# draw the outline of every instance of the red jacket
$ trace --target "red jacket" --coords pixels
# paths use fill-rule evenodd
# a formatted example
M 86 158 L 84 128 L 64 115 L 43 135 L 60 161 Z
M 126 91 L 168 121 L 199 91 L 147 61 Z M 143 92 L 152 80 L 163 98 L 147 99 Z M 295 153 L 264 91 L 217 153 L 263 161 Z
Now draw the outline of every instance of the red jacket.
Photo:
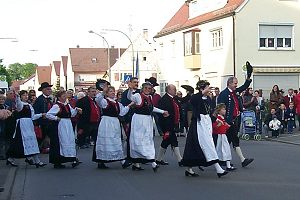
M 299 93 L 295 96 L 294 97 L 294 102 L 295 106 L 294 106 L 296 109 L 296 114 L 299 115 L 300 115 L 300 93 Z
M 284 103 L 287 109 L 289 107 L 290 99 L 287 94 L 285 97 L 284 95 Z M 295 96 L 293 95 L 291 99 L 291 103 L 292 101 L 295 105 Z
M 217 120 L 212 124 L 213 128 L 213 134 L 226 134 L 227 131 L 230 127 L 230 125 L 226 122 L 224 117 L 220 115 L 218 115 L 217 118 Z M 218 126 L 218 125 L 221 120 L 222 124 L 221 126 Z

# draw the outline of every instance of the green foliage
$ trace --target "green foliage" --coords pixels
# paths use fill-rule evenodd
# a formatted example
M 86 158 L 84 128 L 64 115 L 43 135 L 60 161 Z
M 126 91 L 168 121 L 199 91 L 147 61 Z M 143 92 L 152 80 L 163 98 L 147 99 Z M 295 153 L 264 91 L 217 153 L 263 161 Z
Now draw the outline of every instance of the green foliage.
M 11 84 L 11 80 L 12 82 L 10 75 L 5 67 L 2 63 L 2 59 L 0 59 L 0 80 L 2 81 L 6 81 L 8 84 L 9 87 Z
M 35 73 L 35 69 L 37 65 L 32 63 L 27 63 L 23 64 L 17 63 L 13 63 L 15 64 L 10 64 L 7 71 L 8 71 L 9 75 L 11 76 L 12 80 L 21 80 L 25 79 L 29 77 L 33 74 Z

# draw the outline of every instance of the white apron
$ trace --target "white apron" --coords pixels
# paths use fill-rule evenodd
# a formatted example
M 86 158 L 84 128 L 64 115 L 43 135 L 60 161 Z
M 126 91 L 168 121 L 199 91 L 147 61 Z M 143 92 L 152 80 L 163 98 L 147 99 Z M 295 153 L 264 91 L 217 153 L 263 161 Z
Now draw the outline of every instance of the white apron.
M 119 120 L 117 117 L 103 116 L 101 120 L 99 125 L 97 138 L 96 145 L 96 159 L 104 160 L 109 161 L 117 160 L 121 160 L 125 158 L 124 156 L 121 138 L 121 129 Z
M 22 118 L 17 120 L 17 124 L 20 123 L 20 131 L 21 133 L 24 150 L 24 155 L 31 155 L 40 153 L 37 141 L 36 135 L 34 131 L 34 126 L 31 118 Z
M 206 115 L 200 114 L 201 121 L 197 121 L 197 132 L 199 144 L 205 156 L 207 162 L 218 159 L 218 157 L 215 146 L 213 141 L 212 132 L 212 124 L 211 119 L 209 115 Z
M 220 161 L 230 161 L 232 159 L 230 146 L 228 142 L 226 134 L 218 134 L 218 136 L 216 148 L 217 154 L 219 158 Z
M 76 157 L 75 140 L 75 136 L 70 118 L 61 118 L 58 125 L 58 134 L 60 149 L 60 155 L 66 157 Z
M 141 158 L 149 160 L 154 159 L 155 159 L 155 150 L 153 138 L 153 123 L 151 115 L 148 115 L 134 114 L 132 118 L 130 137 L 130 156 L 133 158 Z

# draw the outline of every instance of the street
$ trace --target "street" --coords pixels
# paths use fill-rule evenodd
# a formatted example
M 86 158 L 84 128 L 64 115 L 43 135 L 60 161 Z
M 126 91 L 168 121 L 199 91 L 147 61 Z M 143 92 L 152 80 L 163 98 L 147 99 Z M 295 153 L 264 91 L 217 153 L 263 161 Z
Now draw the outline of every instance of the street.
M 61 199 L 80 200 L 101 199 L 105 200 L 116 199 L 120 199 L 124 200 L 131 199 L 175 199 L 228 199 L 232 200 L 237 199 L 299 199 L 300 193 L 300 171 L 299 167 L 300 159 L 299 155 L 300 151 L 299 146 L 282 143 L 266 141 L 242 141 L 241 146 L 245 154 L 256 159 L 248 168 L 241 168 L 240 164 L 237 159 L 236 154 L 233 154 L 233 163 L 238 169 L 224 177 L 218 178 L 213 167 L 205 168 L 204 172 L 194 169 L 201 175 L 197 178 L 184 176 L 184 168 L 180 168 L 170 150 L 167 151 L 166 160 L 171 164 L 168 166 L 161 166 L 157 173 L 152 172 L 151 165 L 144 165 L 145 171 L 132 171 L 131 168 L 126 169 L 122 169 L 118 162 L 109 164 L 110 169 L 104 170 L 97 169 L 97 165 L 91 161 L 91 149 L 78 150 L 79 157 L 83 162 L 78 168 L 72 169 L 70 165 L 65 169 L 53 169 L 53 165 L 48 165 L 44 168 L 37 169 L 31 166 L 23 164 L 18 168 L 11 196 L 11 200 L 56 200 Z M 180 146 L 182 151 L 185 144 L 185 138 L 180 138 Z M 155 137 L 157 149 L 161 138 Z M 42 154 L 42 160 L 47 162 L 48 156 Z

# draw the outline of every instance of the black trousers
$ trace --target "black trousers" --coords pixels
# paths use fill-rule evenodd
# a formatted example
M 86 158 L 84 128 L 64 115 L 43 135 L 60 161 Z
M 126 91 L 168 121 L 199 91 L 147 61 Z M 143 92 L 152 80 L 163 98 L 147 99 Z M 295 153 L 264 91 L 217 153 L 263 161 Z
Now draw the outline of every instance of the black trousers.
M 91 137 L 92 141 L 95 142 L 96 142 L 98 131 L 99 123 L 89 123 L 87 127 L 87 128 L 84 129 L 83 134 L 77 136 L 78 141 L 78 145 L 81 146 L 85 144 L 86 143 L 86 139 L 87 137 Z
M 232 143 L 233 148 L 241 146 L 240 145 L 238 134 L 240 127 L 241 119 L 240 121 L 240 116 L 238 116 L 238 117 L 234 119 L 228 131 L 227 132 L 227 138 L 230 145 Z
M 168 146 L 171 145 L 171 147 L 178 147 L 178 141 L 176 135 L 174 131 L 172 131 L 169 133 L 169 137 L 165 139 L 163 139 L 163 141 L 161 143 L 161 147 L 165 149 L 167 149 Z

